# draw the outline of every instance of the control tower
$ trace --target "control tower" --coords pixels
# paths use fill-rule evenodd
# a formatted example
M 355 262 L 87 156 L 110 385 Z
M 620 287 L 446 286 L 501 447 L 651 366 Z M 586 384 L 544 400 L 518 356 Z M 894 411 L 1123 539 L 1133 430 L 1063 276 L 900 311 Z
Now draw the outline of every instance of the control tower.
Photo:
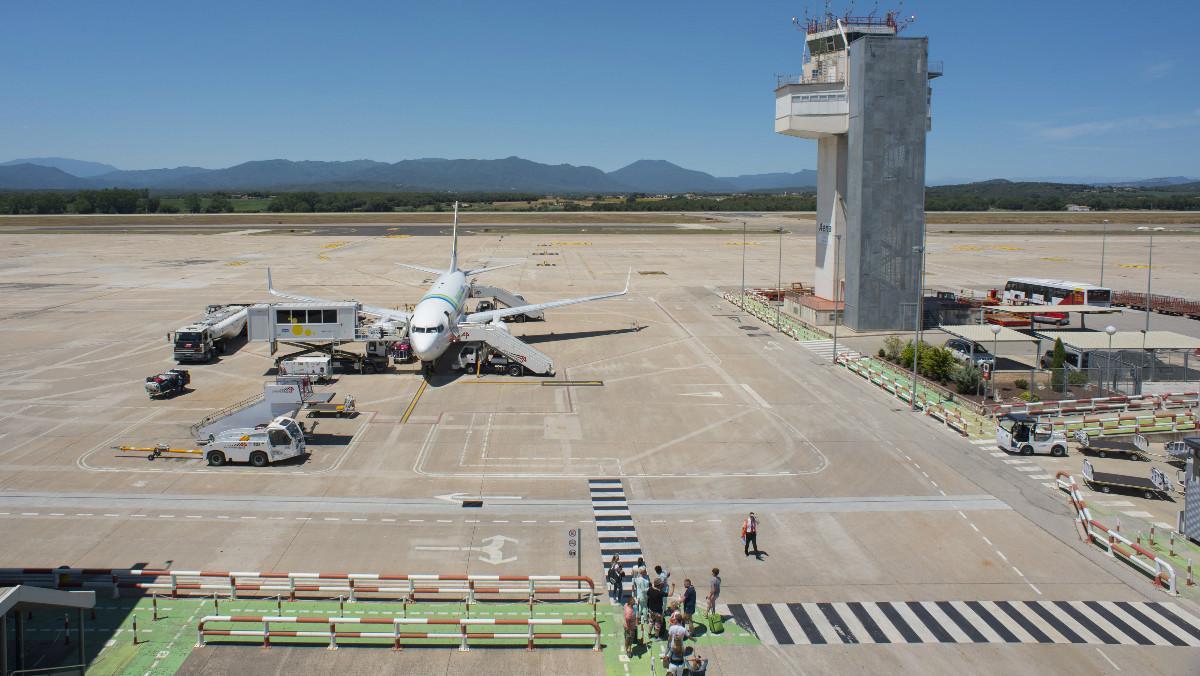
M 898 329 L 913 326 L 921 254 L 913 249 L 923 244 L 926 134 L 931 127 L 929 80 L 942 74 L 940 66 L 929 68 L 927 38 L 902 38 L 897 35 L 907 24 L 891 12 L 882 17 L 825 16 L 799 24 L 805 34 L 808 57 L 800 74 L 777 78 L 775 131 L 784 134 L 818 141 L 818 175 L 815 294 L 823 299 L 844 301 L 844 323 L 853 330 Z M 835 269 L 840 262 L 841 291 L 836 293 Z M 833 252 L 840 236 L 841 251 Z

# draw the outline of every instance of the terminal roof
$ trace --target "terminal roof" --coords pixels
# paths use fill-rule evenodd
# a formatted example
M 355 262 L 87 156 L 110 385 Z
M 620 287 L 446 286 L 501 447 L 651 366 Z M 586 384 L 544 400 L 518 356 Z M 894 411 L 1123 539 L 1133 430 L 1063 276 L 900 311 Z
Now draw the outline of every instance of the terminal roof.
M 1006 327 L 1001 327 L 998 334 L 993 333 L 991 324 L 967 324 L 963 325 L 941 325 L 940 329 L 952 335 L 984 345 L 993 342 L 1010 343 L 1025 342 L 1030 343 L 1037 342 L 1035 338 Z
M 1016 314 L 1040 314 L 1052 312 L 1057 313 L 1116 313 L 1123 312 L 1122 308 L 1087 305 L 1077 305 L 1059 304 L 1053 306 L 1041 305 L 999 305 L 985 306 L 984 309 L 991 311 L 1001 311 Z
M 1142 331 L 1119 331 L 1113 334 L 1111 344 L 1112 349 L 1131 350 L 1149 349 L 1160 350 L 1183 350 L 1200 349 L 1200 338 L 1185 335 L 1169 331 L 1151 331 L 1145 334 L 1144 344 Z M 1108 333 L 1101 331 L 1040 331 L 1036 334 L 1046 340 L 1053 341 L 1061 338 L 1064 344 L 1080 350 L 1108 350 L 1110 345 Z

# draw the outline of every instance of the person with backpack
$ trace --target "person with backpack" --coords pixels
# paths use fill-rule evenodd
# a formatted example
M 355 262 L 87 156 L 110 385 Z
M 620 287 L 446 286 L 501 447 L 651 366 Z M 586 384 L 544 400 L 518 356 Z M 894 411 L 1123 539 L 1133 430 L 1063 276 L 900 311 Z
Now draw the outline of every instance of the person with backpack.
M 615 601 L 620 602 L 623 595 L 623 579 L 625 575 L 624 570 L 619 560 L 619 556 L 614 554 L 612 558 L 606 575 L 607 579 L 612 586 L 612 590 L 609 596 Z
M 754 554 L 757 558 L 759 555 L 757 544 L 758 521 L 754 512 L 750 512 L 748 516 L 743 523 L 742 528 L 742 538 L 745 556 L 750 556 L 750 546 L 753 545 L 754 549 Z
M 686 650 L 684 644 L 684 638 L 680 635 L 676 634 L 671 637 L 667 651 L 663 654 L 663 664 L 667 674 L 683 676 L 687 669 Z

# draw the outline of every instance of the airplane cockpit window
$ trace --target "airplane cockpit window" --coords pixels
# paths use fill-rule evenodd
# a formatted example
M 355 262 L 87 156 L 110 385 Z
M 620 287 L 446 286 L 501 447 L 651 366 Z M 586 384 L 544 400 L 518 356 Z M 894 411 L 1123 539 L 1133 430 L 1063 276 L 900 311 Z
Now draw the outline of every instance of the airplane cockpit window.
M 443 324 L 437 327 L 437 332 L 443 332 L 446 330 L 446 326 Z

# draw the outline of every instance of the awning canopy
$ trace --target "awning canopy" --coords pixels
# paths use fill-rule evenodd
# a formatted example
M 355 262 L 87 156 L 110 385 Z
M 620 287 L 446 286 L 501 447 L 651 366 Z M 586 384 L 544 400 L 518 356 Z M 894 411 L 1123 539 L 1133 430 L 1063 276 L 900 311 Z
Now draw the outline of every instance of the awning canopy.
M 940 329 L 954 336 L 975 342 L 986 347 L 991 342 L 1010 343 L 1034 343 L 1037 339 L 1007 327 L 989 324 L 967 324 L 963 325 L 940 325 Z M 993 326 L 1000 329 L 998 334 L 993 333 Z
M 984 310 L 995 311 L 1001 311 L 1016 314 L 1074 313 L 1088 314 L 1093 313 L 1099 314 L 1124 312 L 1122 308 L 1085 305 L 1074 305 L 1060 304 L 1058 305 L 1002 305 L 984 306 Z
M 1111 350 L 1139 350 L 1143 348 L 1158 350 L 1189 350 L 1200 349 L 1200 338 L 1185 335 L 1169 331 L 1150 331 L 1143 336 L 1143 331 L 1118 331 L 1112 335 Z M 1082 351 L 1095 350 L 1106 350 L 1111 348 L 1108 333 L 1101 331 L 1038 331 L 1037 335 L 1050 342 L 1060 338 L 1065 345 Z

